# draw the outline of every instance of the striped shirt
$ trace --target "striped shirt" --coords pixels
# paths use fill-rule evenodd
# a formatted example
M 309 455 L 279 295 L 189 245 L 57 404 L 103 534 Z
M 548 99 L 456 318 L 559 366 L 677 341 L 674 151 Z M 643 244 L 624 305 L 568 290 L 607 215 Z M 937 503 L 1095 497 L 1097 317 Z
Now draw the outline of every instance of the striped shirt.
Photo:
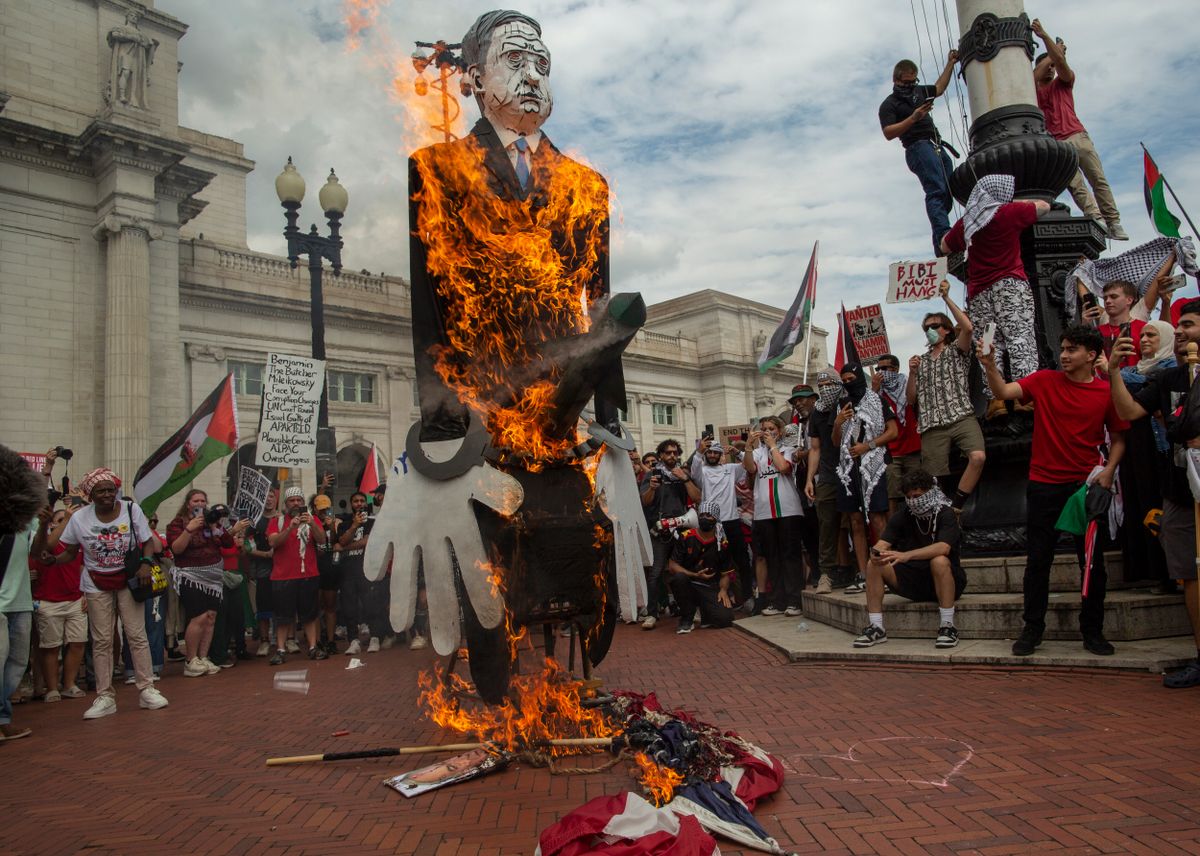
M 795 516 L 801 516 L 803 512 L 795 482 L 790 476 L 781 474 L 771 460 L 768 449 L 763 445 L 753 451 L 753 458 L 757 471 L 754 475 L 754 519 L 759 520 Z

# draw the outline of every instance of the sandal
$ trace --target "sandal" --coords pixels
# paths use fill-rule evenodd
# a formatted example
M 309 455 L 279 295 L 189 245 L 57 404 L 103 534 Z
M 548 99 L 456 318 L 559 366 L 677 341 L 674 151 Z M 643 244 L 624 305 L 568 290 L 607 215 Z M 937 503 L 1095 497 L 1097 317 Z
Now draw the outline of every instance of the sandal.
M 27 727 L 22 728 L 16 727 L 10 724 L 4 724 L 0 726 L 0 742 L 19 739 L 25 737 L 32 735 L 32 729 Z

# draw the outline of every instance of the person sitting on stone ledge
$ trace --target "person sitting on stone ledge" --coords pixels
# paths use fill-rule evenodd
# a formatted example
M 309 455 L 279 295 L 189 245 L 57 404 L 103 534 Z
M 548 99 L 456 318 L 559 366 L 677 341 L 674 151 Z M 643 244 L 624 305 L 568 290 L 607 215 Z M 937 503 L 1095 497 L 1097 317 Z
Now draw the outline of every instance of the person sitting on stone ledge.
M 866 593 L 869 624 L 853 642 L 854 647 L 865 648 L 888 641 L 883 621 L 884 584 L 900 596 L 916 602 L 937 602 L 939 609 L 939 629 L 934 643 L 937 648 L 951 648 L 957 645 L 959 637 L 954 621 L 955 604 L 966 588 L 966 577 L 961 565 L 959 554 L 961 532 L 950 502 L 928 471 L 918 468 L 905 474 L 900 483 L 905 503 L 889 519 L 883 534 L 872 549 L 867 569 Z
M 1060 337 L 1059 370 L 1044 368 L 1014 383 L 1006 383 L 997 368 L 995 354 L 980 343 L 976 351 L 995 399 L 1034 402 L 1034 421 L 1026 498 L 1027 562 L 1023 580 L 1024 628 L 1011 647 L 1015 656 L 1030 656 L 1042 642 L 1049 599 L 1049 578 L 1059 531 L 1055 526 L 1069 499 L 1087 482 L 1111 490 L 1117 467 L 1124 455 L 1128 423 L 1120 417 L 1109 396 L 1109 384 L 1093 373 L 1104 343 L 1093 327 L 1078 325 L 1067 328 Z M 1075 536 L 1076 552 L 1087 583 L 1083 588 L 1079 624 L 1085 649 L 1096 655 L 1113 655 L 1114 649 L 1103 635 L 1104 607 L 1107 579 L 1102 550 L 1094 551 L 1090 575 L 1085 568 L 1084 538 Z M 1100 449 L 1107 439 L 1110 452 L 1106 463 Z
M 987 175 L 979 178 L 969 197 L 964 216 L 956 222 L 942 239 L 942 250 L 947 254 L 967 250 L 967 314 L 975 330 L 983 334 L 991 323 L 995 324 L 994 346 L 997 365 L 1002 365 L 1006 354 L 1009 380 L 1018 381 L 1038 370 L 1034 299 L 1026 275 L 1020 247 L 1021 233 L 1051 209 L 1049 203 L 1042 201 L 1014 201 L 1015 179 L 1010 175 Z M 990 409 L 989 416 L 998 414 L 997 406 Z
M 702 625 L 720 628 L 730 627 L 733 620 L 734 593 L 732 583 L 735 573 L 728 540 L 718 526 L 721 509 L 717 502 L 708 499 L 697 506 L 699 524 L 697 528 L 685 530 L 674 544 L 667 568 L 670 575 L 670 587 L 679 608 L 678 635 L 693 631 L 695 613 L 699 608 Z

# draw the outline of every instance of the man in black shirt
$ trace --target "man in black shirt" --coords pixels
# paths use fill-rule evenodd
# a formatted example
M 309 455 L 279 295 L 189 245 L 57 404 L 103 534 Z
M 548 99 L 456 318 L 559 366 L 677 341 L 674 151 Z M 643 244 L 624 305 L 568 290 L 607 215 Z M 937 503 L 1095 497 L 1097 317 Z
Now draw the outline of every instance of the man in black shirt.
M 838 545 L 841 538 L 841 513 L 837 507 L 839 481 L 836 472 L 839 459 L 839 446 L 833 442 L 833 427 L 837 412 L 837 405 L 844 391 L 839 379 L 830 372 L 820 372 L 817 377 L 817 402 L 810 417 L 808 463 L 804 494 L 815 506 L 818 520 L 819 576 L 816 592 L 826 594 L 832 592 L 832 578 L 838 566 Z
M 648 519 L 651 525 L 664 518 L 677 517 L 685 513 L 688 501 L 687 484 L 692 477 L 680 464 L 682 448 L 676 440 L 669 439 L 661 442 L 655 451 L 659 462 L 645 474 L 640 485 L 642 505 L 649 510 Z M 660 581 L 666 570 L 674 539 L 669 531 L 665 529 L 652 539 L 653 563 L 647 570 L 647 604 L 642 626 L 644 630 L 652 630 L 657 622 Z
M 342 550 L 341 559 L 342 594 L 345 599 L 344 607 L 347 617 L 347 634 L 350 640 L 345 655 L 356 655 L 362 652 L 361 625 L 367 625 L 369 636 L 377 652 L 380 638 L 387 632 L 386 614 L 380 616 L 379 599 L 387 603 L 378 583 L 373 584 L 366 580 L 364 573 L 364 556 L 367 539 L 375 521 L 367 514 L 367 498 L 364 492 L 355 492 L 350 499 L 351 512 L 342 515 L 338 542 Z M 385 587 L 389 583 L 386 578 L 381 581 Z
M 693 629 L 695 611 L 700 610 L 702 625 L 723 628 L 732 625 L 734 596 L 730 586 L 735 575 L 728 542 L 718 527 L 719 504 L 708 500 L 698 505 L 699 528 L 685 530 L 674 544 L 667 566 L 670 576 L 670 586 L 680 610 L 677 634 L 690 633 Z
M 919 179 L 924 190 L 927 214 L 932 230 L 932 241 L 935 254 L 941 255 L 940 240 L 950 228 L 948 216 L 953 203 L 948 183 L 953 166 L 930 115 L 934 99 L 945 91 L 958 58 L 958 52 L 951 49 L 944 69 L 933 86 L 917 85 L 918 67 L 910 60 L 902 60 L 895 66 L 893 74 L 893 92 L 880 104 L 879 117 L 884 137 L 889 140 L 899 137 L 904 148 L 907 166 Z
M 954 625 L 954 605 L 966 587 L 966 578 L 959 559 L 960 530 L 949 500 L 937 486 L 934 477 L 925 470 L 916 469 L 903 476 L 901 487 L 906 502 L 888 521 L 882 536 L 871 551 L 871 558 L 867 568 L 867 606 L 870 623 L 854 641 L 854 647 L 868 647 L 888 641 L 883 622 L 883 600 L 885 583 L 897 594 L 910 600 L 921 602 L 937 601 L 939 607 L 940 625 L 935 644 L 937 648 L 952 648 L 958 644 L 958 632 Z
M 1175 353 L 1179 365 L 1152 376 L 1137 394 L 1131 394 L 1122 377 L 1121 368 L 1129 356 L 1136 354 L 1136 344 L 1132 338 L 1118 338 L 1109 359 L 1111 391 L 1114 406 L 1121 419 L 1134 420 L 1149 414 L 1165 423 L 1171 446 L 1170 475 L 1163 487 L 1163 510 L 1159 531 L 1159 540 L 1166 557 L 1169 578 L 1183 580 L 1185 605 L 1197 644 L 1197 659 L 1178 672 L 1164 676 L 1164 685 L 1170 688 L 1200 687 L 1200 589 L 1197 582 L 1194 500 L 1188 483 L 1187 459 L 1192 450 L 1200 448 L 1200 404 L 1189 392 L 1193 387 L 1190 368 L 1186 363 L 1187 347 L 1191 342 L 1200 345 L 1200 299 L 1193 299 L 1182 306 L 1175 337 Z

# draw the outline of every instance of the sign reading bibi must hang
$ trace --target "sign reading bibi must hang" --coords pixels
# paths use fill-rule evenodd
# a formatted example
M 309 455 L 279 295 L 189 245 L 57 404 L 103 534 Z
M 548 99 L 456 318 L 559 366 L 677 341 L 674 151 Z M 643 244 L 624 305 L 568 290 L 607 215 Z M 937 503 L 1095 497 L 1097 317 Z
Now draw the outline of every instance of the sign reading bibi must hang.
M 939 283 L 947 277 L 947 262 L 945 256 L 929 261 L 903 261 L 894 263 L 889 266 L 889 281 L 886 302 L 891 303 L 916 301 L 930 299 L 937 296 Z
M 872 364 L 881 356 L 890 352 L 890 348 L 881 304 L 874 304 L 846 310 L 846 319 L 860 359 L 865 364 Z
M 255 463 L 260 466 L 295 467 L 310 467 L 316 465 L 318 412 L 325 379 L 325 361 L 305 357 L 269 354 L 267 360 L 267 376 L 264 384 L 260 425 Z

